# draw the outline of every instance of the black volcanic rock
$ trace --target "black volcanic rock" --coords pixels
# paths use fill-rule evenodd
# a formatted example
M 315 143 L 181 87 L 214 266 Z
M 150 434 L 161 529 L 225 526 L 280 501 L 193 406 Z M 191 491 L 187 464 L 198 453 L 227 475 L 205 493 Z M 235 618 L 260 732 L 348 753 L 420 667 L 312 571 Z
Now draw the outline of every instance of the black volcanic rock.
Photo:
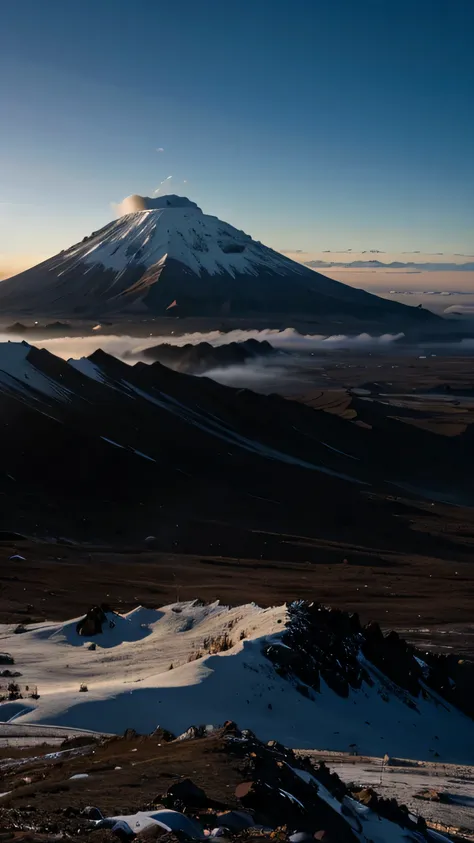
M 318 603 L 299 600 L 288 605 L 289 620 L 281 641 L 266 646 L 265 654 L 275 666 L 280 676 L 290 680 L 298 679 L 318 693 L 321 677 L 338 696 L 347 697 L 351 688 L 359 690 L 363 683 L 372 684 L 369 674 L 362 662 L 361 655 L 394 685 L 411 695 L 403 699 L 413 709 L 416 705 L 410 697 L 416 698 L 425 694 L 425 686 L 468 715 L 474 717 L 472 690 L 474 686 L 474 664 L 451 655 L 446 656 L 432 653 L 422 653 L 403 639 L 394 631 L 383 634 L 377 623 L 370 623 L 362 628 L 357 616 L 340 610 L 334 610 Z M 298 689 L 307 695 L 307 689 L 297 685 Z
M 97 635 L 102 633 L 103 629 L 103 625 L 107 622 L 107 618 L 103 609 L 97 605 L 88 610 L 85 616 L 76 624 L 76 630 L 79 635 L 88 637 Z

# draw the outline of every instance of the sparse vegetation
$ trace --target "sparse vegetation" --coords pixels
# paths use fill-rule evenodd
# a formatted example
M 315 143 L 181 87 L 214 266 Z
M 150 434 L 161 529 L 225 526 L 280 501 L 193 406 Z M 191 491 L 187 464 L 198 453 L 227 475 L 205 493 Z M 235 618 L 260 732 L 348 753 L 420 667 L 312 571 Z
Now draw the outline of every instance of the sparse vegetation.
M 23 692 L 21 687 L 16 681 L 11 681 L 7 686 L 0 686 L 0 702 L 17 700 L 26 697 L 34 699 L 38 699 L 40 696 L 36 685 L 31 687 L 28 685 L 24 685 Z M 17 674 L 11 673 L 12 676 Z M 17 675 L 21 675 L 19 672 Z
M 198 650 L 199 651 L 192 651 L 189 655 L 187 661 L 189 663 L 197 660 L 203 657 L 203 652 Z
M 20 690 L 20 686 L 15 682 L 10 682 L 7 687 L 8 695 L 8 701 L 12 701 L 23 698 Z
M 195 661 L 201 658 L 205 655 L 214 655 L 229 650 L 233 645 L 233 643 L 227 632 L 224 633 L 216 637 L 206 637 L 203 641 L 201 649 L 195 650 L 190 653 L 187 660 L 189 662 Z

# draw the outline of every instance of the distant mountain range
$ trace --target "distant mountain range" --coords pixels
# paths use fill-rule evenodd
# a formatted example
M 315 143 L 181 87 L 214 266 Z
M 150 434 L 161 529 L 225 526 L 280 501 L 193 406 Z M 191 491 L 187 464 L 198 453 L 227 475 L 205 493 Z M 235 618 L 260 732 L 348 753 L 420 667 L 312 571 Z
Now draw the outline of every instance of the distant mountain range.
M 315 260 L 307 261 L 304 265 L 313 269 L 324 268 L 342 268 L 391 269 L 409 269 L 423 271 L 474 271 L 474 262 L 469 262 L 461 264 L 455 263 L 445 263 L 427 262 L 423 263 L 411 261 L 407 262 L 394 261 L 389 263 L 385 263 L 376 259 L 371 260 L 355 260 L 350 262 Z

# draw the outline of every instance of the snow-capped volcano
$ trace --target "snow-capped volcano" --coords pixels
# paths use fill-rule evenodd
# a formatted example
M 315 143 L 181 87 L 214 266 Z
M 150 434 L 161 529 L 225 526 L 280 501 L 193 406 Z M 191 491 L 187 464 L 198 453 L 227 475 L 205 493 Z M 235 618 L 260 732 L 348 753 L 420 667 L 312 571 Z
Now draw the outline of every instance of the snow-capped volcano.
M 150 312 L 159 316 L 176 307 L 178 315 L 199 316 L 282 314 L 349 317 L 369 322 L 403 320 L 422 322 L 434 317 L 429 313 L 385 300 L 325 277 L 252 239 L 249 235 L 214 217 L 203 213 L 195 203 L 184 197 L 170 195 L 154 199 L 132 195 L 122 204 L 127 208 L 139 209 L 126 214 L 58 255 L 2 283 L 0 287 L 0 306 L 8 312 L 96 316 L 112 313 Z

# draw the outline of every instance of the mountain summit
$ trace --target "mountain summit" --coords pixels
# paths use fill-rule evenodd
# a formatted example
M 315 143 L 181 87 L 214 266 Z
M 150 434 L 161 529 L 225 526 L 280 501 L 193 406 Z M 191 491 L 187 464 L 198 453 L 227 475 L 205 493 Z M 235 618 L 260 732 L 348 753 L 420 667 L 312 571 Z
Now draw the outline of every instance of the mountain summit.
M 164 315 L 171 310 L 177 315 L 202 317 L 282 315 L 289 316 L 353 319 L 360 324 L 421 324 L 436 318 L 428 312 L 384 300 L 326 277 L 253 240 L 248 234 L 202 211 L 196 204 L 185 197 L 170 195 L 157 198 L 130 196 L 121 207 L 130 212 L 88 236 L 79 243 L 42 263 L 0 284 L 0 306 L 4 312 L 96 318 L 108 314 L 143 314 Z

